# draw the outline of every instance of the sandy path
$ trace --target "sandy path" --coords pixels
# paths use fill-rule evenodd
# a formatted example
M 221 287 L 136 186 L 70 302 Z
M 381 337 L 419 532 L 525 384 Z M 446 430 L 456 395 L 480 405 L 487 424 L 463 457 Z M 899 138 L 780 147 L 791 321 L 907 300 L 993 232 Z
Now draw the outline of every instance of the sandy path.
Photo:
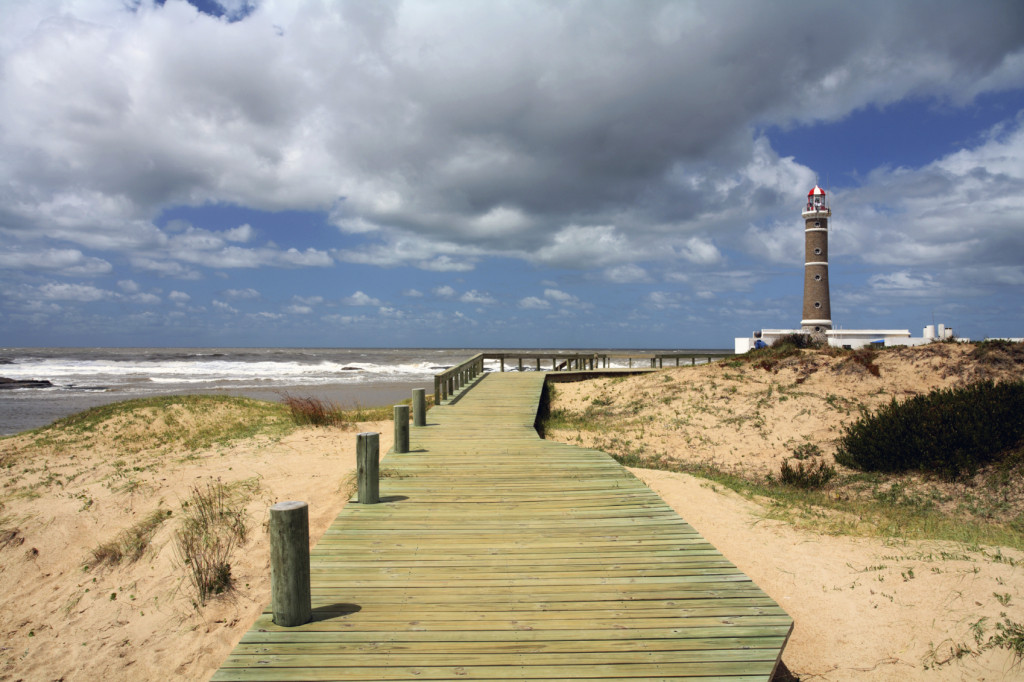
M 900 681 L 905 680 L 1024 680 L 1024 670 L 1004 648 L 935 665 L 950 658 L 950 649 L 959 642 L 976 648 L 970 625 L 984 617 L 986 634 L 991 634 L 1002 612 L 1019 623 L 1024 619 L 1024 554 L 1002 549 L 1003 562 L 993 560 L 994 549 L 972 550 L 947 542 L 887 542 L 872 538 L 832 537 L 804 531 L 778 521 L 765 519 L 760 505 L 689 475 L 638 469 L 630 470 L 667 501 L 674 509 L 790 613 L 796 624 L 782 661 L 802 680 Z M 1005 607 L 995 595 L 1011 595 Z

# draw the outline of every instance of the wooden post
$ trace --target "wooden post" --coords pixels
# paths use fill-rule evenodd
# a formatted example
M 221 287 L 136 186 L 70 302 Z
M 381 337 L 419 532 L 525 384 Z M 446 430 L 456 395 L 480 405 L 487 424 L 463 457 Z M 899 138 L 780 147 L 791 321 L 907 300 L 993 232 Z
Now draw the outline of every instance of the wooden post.
M 273 623 L 283 627 L 292 627 L 308 623 L 312 619 L 310 578 L 308 509 L 308 503 L 300 501 L 286 501 L 271 505 L 269 527 L 271 550 L 271 574 Z
M 412 401 L 414 420 L 414 426 L 421 427 L 426 425 L 426 408 L 425 389 L 419 388 L 412 390 Z
M 394 405 L 394 444 L 393 449 L 395 453 L 407 453 L 409 450 L 409 405 Z
M 536 363 L 537 371 L 541 371 L 541 360 L 540 356 L 537 356 Z
M 695 360 L 696 360 L 695 356 L 691 356 L 691 366 L 695 366 Z
M 518 369 L 521 373 L 523 370 L 523 360 L 521 356 L 518 359 Z
M 358 503 L 363 504 L 374 504 L 379 502 L 379 433 L 373 432 L 365 432 L 357 435 L 357 465 Z

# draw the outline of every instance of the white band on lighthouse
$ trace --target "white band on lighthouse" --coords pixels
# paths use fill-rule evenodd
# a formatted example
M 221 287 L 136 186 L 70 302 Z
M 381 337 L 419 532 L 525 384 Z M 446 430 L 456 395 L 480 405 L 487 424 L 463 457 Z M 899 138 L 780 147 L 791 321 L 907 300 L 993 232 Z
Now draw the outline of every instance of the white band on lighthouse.
M 825 261 L 817 261 L 815 262 L 805 262 L 805 267 L 808 266 L 827 266 L 829 262 Z
M 801 325 L 832 325 L 831 319 L 805 319 L 801 321 Z

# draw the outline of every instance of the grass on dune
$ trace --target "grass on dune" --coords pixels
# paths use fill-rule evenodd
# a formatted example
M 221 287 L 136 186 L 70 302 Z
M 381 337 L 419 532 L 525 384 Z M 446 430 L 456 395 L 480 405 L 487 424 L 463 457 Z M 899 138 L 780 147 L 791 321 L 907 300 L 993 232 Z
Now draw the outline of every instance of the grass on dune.
M 190 451 L 261 435 L 280 437 L 295 428 L 286 408 L 281 404 L 238 397 L 211 395 L 177 395 L 128 400 L 95 407 L 58 420 L 47 426 L 20 434 L 28 439 L 27 448 L 65 448 L 83 446 L 106 439 L 122 453 L 130 454 L 150 450 L 164 450 L 170 448 Z

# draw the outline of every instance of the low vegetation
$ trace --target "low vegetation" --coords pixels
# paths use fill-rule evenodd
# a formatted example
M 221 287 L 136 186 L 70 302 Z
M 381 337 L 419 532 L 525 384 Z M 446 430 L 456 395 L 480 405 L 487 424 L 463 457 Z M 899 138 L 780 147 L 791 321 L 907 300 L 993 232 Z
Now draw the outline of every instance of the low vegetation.
M 256 436 L 281 437 L 294 428 L 287 411 L 281 404 L 238 397 L 211 395 L 179 395 L 128 400 L 95 407 L 59 420 L 48 426 L 18 435 L 20 445 L 16 450 L 7 446 L 13 438 L 0 439 L 0 466 L 8 466 L 25 455 L 38 450 L 64 450 L 86 445 L 97 437 L 105 437 L 115 446 L 120 457 L 143 452 L 192 451 Z
M 196 607 L 205 605 L 209 598 L 230 590 L 233 584 L 230 560 L 232 551 L 246 540 L 248 529 L 245 505 L 260 489 L 258 479 L 248 479 L 228 485 L 217 481 L 202 487 L 195 485 L 189 498 L 182 503 L 181 525 L 175 535 L 176 556 L 184 568 L 194 593 Z
M 293 422 L 297 425 L 304 426 L 308 425 L 324 427 L 349 427 L 361 422 L 382 421 L 392 420 L 394 416 L 393 406 L 364 407 L 356 403 L 353 407 L 345 408 L 335 402 L 313 397 L 294 396 L 286 393 L 282 395 L 282 402 L 287 408 Z M 427 395 L 427 407 L 432 406 L 433 396 Z M 406 399 L 396 404 L 411 404 L 411 399 Z
M 103 543 L 92 550 L 90 565 L 95 566 L 106 564 L 115 565 L 125 562 L 134 562 L 139 560 L 145 553 L 158 529 L 171 515 L 171 511 L 166 509 L 157 509 L 148 514 L 143 520 L 118 534 L 113 540 Z
M 990 380 L 961 387 L 935 391 L 898 403 L 894 398 L 891 403 L 849 425 L 840 440 L 835 458 L 838 463 L 859 470 L 893 473 L 919 471 L 935 473 L 948 479 L 966 479 L 976 474 L 980 468 L 1014 455 L 1019 457 L 1024 443 L 1024 382 L 1007 382 L 996 384 Z

